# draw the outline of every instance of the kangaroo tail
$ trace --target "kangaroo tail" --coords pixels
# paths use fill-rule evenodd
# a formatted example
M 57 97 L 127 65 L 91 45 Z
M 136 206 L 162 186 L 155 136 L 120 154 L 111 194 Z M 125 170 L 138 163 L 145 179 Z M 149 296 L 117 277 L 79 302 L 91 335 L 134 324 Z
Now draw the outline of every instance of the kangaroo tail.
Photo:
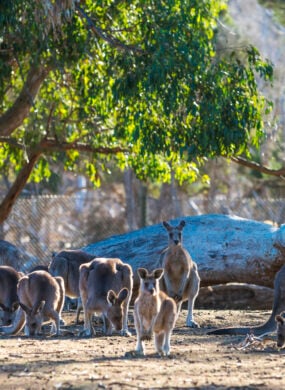
M 275 316 L 273 312 L 267 322 L 260 326 L 250 327 L 235 327 L 221 328 L 213 330 L 207 332 L 208 335 L 240 335 L 253 334 L 257 336 L 269 332 L 273 332 L 276 328 Z

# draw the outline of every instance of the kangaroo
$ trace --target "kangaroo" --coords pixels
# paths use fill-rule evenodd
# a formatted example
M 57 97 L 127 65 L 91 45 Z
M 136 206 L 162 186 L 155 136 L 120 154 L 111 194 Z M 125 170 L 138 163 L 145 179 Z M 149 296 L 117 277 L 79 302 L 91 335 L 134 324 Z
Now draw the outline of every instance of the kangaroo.
M 177 307 L 177 311 L 179 314 L 183 302 L 188 300 L 188 312 L 186 320 L 186 326 L 195 328 L 200 326 L 194 321 L 193 313 L 194 303 L 199 292 L 200 282 L 200 278 L 198 273 L 197 264 L 192 259 L 189 253 L 182 243 L 182 231 L 185 225 L 185 221 L 182 220 L 177 226 L 172 226 L 164 220 L 163 225 L 168 232 L 169 239 L 167 248 L 163 250 L 158 265 L 164 269 L 164 274 L 160 284 L 161 289 L 168 295 L 175 300 Z
M 175 301 L 160 290 L 159 281 L 162 277 L 164 272 L 162 268 L 155 269 L 150 273 L 144 268 L 140 268 L 137 270 L 140 280 L 140 285 L 139 294 L 134 303 L 134 316 L 137 339 L 136 351 L 140 354 L 145 355 L 145 349 L 144 340 L 151 340 L 153 334 L 154 332 L 154 338 L 155 348 L 158 354 L 165 356 L 169 355 L 170 351 L 170 339 L 172 331 L 174 327 L 177 316 L 177 307 Z
M 76 316 L 76 324 L 80 323 L 79 322 L 79 317 L 82 306 L 80 297 L 79 284 L 79 268 L 81 264 L 89 262 L 94 259 L 95 256 L 87 253 L 81 250 L 64 250 L 53 256 L 52 260 L 49 266 L 49 271 L 52 276 L 60 276 L 63 278 L 65 287 L 65 295 L 70 298 L 78 298 Z
M 8 266 L 0 266 L 0 306 L 2 309 L 1 317 L 3 326 L 8 326 L 12 324 L 15 318 L 16 312 L 19 307 L 19 300 L 17 294 L 17 286 L 19 279 L 24 275 L 17 271 L 12 267 Z
M 285 310 L 285 266 L 284 264 L 276 274 L 274 282 L 274 298 L 273 303 L 272 312 L 269 318 L 263 325 L 252 327 L 235 327 L 221 328 L 209 331 L 207 334 L 224 335 L 245 335 L 250 333 L 258 336 L 265 333 L 274 331 L 276 328 L 276 324 L 275 317 L 280 313 Z
M 52 332 L 56 329 L 56 335 L 60 335 L 60 319 L 64 301 L 64 280 L 60 277 L 52 277 L 47 271 L 35 271 L 19 279 L 18 287 L 18 295 L 21 308 L 24 310 L 26 318 L 26 324 L 25 331 L 26 335 L 31 336 L 37 335 L 40 333 L 42 325 L 48 320 L 53 320 Z
M 129 336 L 128 323 L 128 315 L 129 305 L 131 297 L 133 284 L 133 275 L 131 266 L 123 262 L 119 259 L 113 258 L 98 258 L 88 263 L 80 265 L 80 275 L 79 282 L 80 294 L 83 306 L 84 314 L 84 334 L 88 336 L 96 335 L 96 333 L 91 323 L 92 314 L 95 312 L 102 312 L 104 324 L 103 332 L 108 335 L 112 335 L 112 326 L 123 335 Z
M 284 311 L 277 315 L 276 315 L 275 319 L 277 324 L 277 346 L 280 348 L 284 346 L 285 342 L 285 311 Z

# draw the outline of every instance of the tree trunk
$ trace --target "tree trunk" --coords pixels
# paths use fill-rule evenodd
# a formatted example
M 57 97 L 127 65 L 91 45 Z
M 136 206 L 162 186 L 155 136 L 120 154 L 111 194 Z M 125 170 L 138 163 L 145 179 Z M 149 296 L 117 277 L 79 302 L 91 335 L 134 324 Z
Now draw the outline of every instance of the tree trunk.
M 25 186 L 30 175 L 37 161 L 41 154 L 42 153 L 38 152 L 33 154 L 29 157 L 29 161 L 25 164 L 19 173 L 14 183 L 9 190 L 4 199 L 0 205 L 0 225 L 6 220 L 12 209 L 19 195 Z
M 32 66 L 27 76 L 27 79 L 24 85 L 20 94 L 13 104 L 0 118 L 0 136 L 8 136 L 23 123 L 23 121 L 28 115 L 32 106 L 33 106 L 35 98 L 39 90 L 42 83 L 48 74 L 50 70 L 50 68 L 43 66 L 36 67 Z
M 185 246 L 198 266 L 199 273 L 201 278 L 201 286 L 208 286 L 233 282 L 254 284 L 272 287 L 275 274 L 285 262 L 285 258 L 283 254 L 285 250 L 285 225 L 278 228 L 269 224 L 227 215 L 202 215 L 191 217 L 185 217 L 186 225 L 183 231 L 183 241 Z M 100 242 L 91 244 L 83 249 L 97 256 L 106 257 L 118 257 L 132 266 L 135 277 L 138 266 L 153 269 L 159 259 L 161 251 L 167 246 L 168 240 L 167 234 L 163 226 L 159 224 L 121 235 L 115 236 Z M 180 220 L 175 220 L 171 223 L 178 223 Z

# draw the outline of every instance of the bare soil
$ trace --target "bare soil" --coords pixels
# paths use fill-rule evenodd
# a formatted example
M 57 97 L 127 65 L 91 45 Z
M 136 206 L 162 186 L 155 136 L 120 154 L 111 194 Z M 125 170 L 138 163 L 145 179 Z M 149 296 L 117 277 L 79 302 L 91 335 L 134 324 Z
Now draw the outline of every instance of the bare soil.
M 0 357 L 0 389 L 137 389 L 219 389 L 285 389 L 284 371 L 285 367 L 285 351 L 277 349 L 275 341 L 269 341 L 264 344 L 255 344 L 243 349 L 239 349 L 245 336 L 211 336 L 205 334 L 209 328 L 238 324 L 247 325 L 260 324 L 268 318 L 270 311 L 195 310 L 196 321 L 200 323 L 201 329 L 189 329 L 184 326 L 186 311 L 182 311 L 172 337 L 171 357 L 158 357 L 154 352 L 153 342 L 147 342 L 147 353 L 145 357 L 136 357 L 131 353 L 135 350 L 136 338 L 130 312 L 130 329 L 133 333 L 133 337 L 123 337 L 117 334 L 107 338 L 101 334 L 101 324 L 96 325 L 97 335 L 92 338 L 83 338 L 78 336 L 83 326 L 74 324 L 75 313 L 71 312 L 62 314 L 67 326 L 63 328 L 65 335 L 58 337 L 45 335 L 41 337 L 29 338 L 23 335 L 11 337 L 1 336 L 0 341 L 1 352 Z

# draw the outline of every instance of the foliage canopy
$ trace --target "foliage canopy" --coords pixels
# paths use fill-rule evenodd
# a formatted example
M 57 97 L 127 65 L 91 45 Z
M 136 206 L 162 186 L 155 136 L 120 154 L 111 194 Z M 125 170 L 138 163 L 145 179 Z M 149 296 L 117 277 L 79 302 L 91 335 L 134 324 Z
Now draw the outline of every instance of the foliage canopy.
M 61 162 L 67 169 L 86 172 L 95 183 L 99 180 L 98 173 L 107 168 L 111 159 L 121 168 L 132 167 L 140 178 L 169 180 L 171 169 L 180 181 L 194 180 L 204 159 L 225 156 L 250 155 L 251 148 L 258 147 L 264 135 L 262 114 L 271 107 L 258 92 L 257 79 L 271 80 L 273 71 L 271 63 L 262 60 L 257 50 L 252 46 L 242 52 L 222 56 L 216 51 L 217 20 L 226 10 L 226 2 L 213 0 L 135 0 L 122 2 L 114 0 L 95 1 L 56 0 L 2 0 L 0 6 L 0 127 L 0 169 L 8 176 L 13 172 L 21 172 L 24 166 L 34 158 L 31 170 L 34 181 L 48 176 L 53 162 Z

